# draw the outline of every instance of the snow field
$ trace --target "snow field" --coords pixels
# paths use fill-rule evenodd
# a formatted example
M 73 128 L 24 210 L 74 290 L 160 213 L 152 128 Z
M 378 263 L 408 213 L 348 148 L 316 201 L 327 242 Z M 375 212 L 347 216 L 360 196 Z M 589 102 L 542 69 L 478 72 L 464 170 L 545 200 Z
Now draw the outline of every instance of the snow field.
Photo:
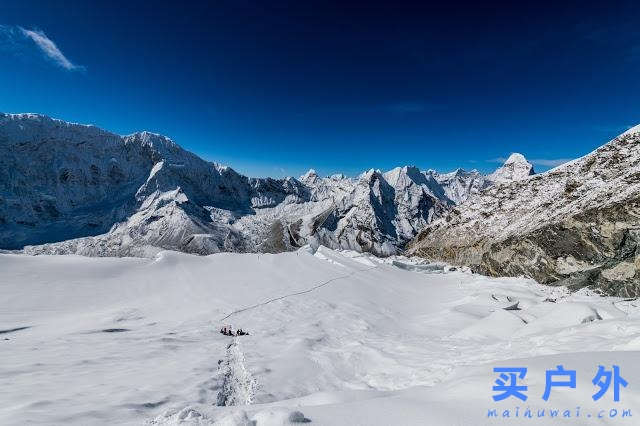
M 615 406 L 640 409 L 638 353 L 640 349 L 640 312 L 633 301 L 598 297 L 587 292 L 568 294 L 563 288 L 545 287 L 525 279 L 492 279 L 400 257 L 383 260 L 349 251 L 335 251 L 323 248 L 273 255 L 222 253 L 204 257 L 164 251 L 151 259 L 0 255 L 0 332 L 0 424 L 180 424 L 275 425 L 304 423 L 328 425 L 494 424 L 501 419 L 486 419 L 488 407 L 513 408 L 519 401 L 493 403 L 494 366 L 526 365 L 531 407 L 543 407 L 544 370 L 560 364 L 578 370 L 578 388 L 554 390 L 552 404 L 575 409 L 579 404 L 584 412 Z M 614 405 L 609 394 L 599 403 L 593 403 L 591 378 L 599 365 L 618 364 L 630 385 L 622 391 L 621 403 Z M 574 419 L 509 419 L 510 424 L 582 424 Z M 252 335 L 233 338 L 218 333 L 226 323 L 249 331 Z M 628 422 L 617 418 L 593 420 L 593 424 Z

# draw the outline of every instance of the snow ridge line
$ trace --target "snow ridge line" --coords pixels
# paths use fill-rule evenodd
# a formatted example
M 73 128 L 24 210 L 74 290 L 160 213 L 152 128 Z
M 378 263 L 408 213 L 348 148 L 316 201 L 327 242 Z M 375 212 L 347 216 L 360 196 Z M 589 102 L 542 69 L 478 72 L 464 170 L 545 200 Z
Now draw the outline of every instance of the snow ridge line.
M 327 285 L 335 281 L 353 276 L 354 275 L 359 272 L 363 272 L 374 269 L 378 267 L 377 265 L 371 267 L 363 269 L 356 269 L 350 273 L 330 279 L 307 289 L 266 300 L 266 301 L 233 311 L 226 316 L 220 319 L 220 321 L 224 321 L 234 315 L 242 312 L 254 309 L 259 307 L 264 306 L 273 302 L 285 299 L 289 297 L 305 294 L 309 293 Z

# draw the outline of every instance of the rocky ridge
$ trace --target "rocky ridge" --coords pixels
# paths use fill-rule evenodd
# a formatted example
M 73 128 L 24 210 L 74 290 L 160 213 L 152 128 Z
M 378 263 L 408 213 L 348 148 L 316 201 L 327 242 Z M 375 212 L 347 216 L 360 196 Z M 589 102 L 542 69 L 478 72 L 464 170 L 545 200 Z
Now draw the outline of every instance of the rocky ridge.
M 588 155 L 543 173 L 494 185 L 475 195 L 423 229 L 409 245 L 409 253 L 458 265 L 465 265 L 477 272 L 493 276 L 529 276 L 544 284 L 567 285 L 574 289 L 589 286 L 608 294 L 635 297 L 640 295 L 640 170 L 640 126 L 631 129 Z M 522 175 L 528 173 L 525 168 L 513 167 L 514 171 L 520 169 Z

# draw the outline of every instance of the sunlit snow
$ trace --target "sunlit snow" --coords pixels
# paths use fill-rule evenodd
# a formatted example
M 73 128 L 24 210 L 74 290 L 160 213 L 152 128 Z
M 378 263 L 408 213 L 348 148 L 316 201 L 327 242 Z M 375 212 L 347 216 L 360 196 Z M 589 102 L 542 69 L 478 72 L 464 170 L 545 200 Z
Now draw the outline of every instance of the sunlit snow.
M 0 425 L 45 424 L 183 424 L 272 425 L 306 423 L 321 425 L 495 424 L 487 420 L 487 410 L 537 407 L 580 408 L 582 414 L 612 408 L 640 407 L 638 352 L 640 348 L 640 317 L 635 302 L 594 296 L 584 292 L 570 294 L 562 288 L 545 287 L 523 278 L 490 279 L 440 264 L 427 264 L 400 257 L 381 259 L 353 252 L 304 248 L 296 252 L 277 254 L 216 254 L 204 257 L 165 251 L 150 259 L 0 254 L 0 354 Z M 528 366 L 529 401 L 492 402 L 493 366 Z M 592 379 L 598 365 L 618 364 L 629 384 L 616 404 L 609 395 L 594 403 Z M 579 371 L 577 389 L 557 389 L 549 403 L 543 402 L 544 370 L 561 364 Z M 509 424 L 581 424 L 575 419 L 510 419 Z M 250 336 L 230 337 L 218 333 L 226 325 L 247 330 Z

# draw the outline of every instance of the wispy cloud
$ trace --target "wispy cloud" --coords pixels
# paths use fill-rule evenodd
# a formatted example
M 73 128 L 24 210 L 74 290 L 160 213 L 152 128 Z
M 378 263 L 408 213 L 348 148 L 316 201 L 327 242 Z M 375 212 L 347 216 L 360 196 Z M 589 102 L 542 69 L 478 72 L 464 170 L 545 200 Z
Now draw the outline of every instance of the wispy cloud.
M 6 51 L 18 56 L 22 56 L 36 53 L 52 63 L 68 71 L 85 71 L 85 67 L 74 63 L 66 57 L 54 41 L 47 36 L 43 31 L 35 29 L 28 29 L 18 26 L 14 26 L 0 25 L 0 50 Z
M 36 30 L 29 30 L 19 27 L 20 30 L 23 35 L 31 39 L 49 59 L 61 67 L 67 70 L 83 70 L 86 69 L 82 66 L 77 65 L 71 62 L 62 52 L 57 46 L 44 32 Z
M 556 167 L 563 164 L 573 160 L 574 159 L 565 158 L 561 158 L 559 159 L 530 159 L 529 161 L 534 165 L 542 166 L 547 167 Z
M 487 162 L 494 163 L 502 163 L 506 162 L 507 158 L 503 157 L 497 157 L 495 158 L 494 158 L 486 160 Z
M 531 159 L 527 158 L 527 160 L 535 166 L 550 167 L 556 167 L 565 163 L 574 160 L 566 158 L 550 159 Z M 502 163 L 506 162 L 507 158 L 503 157 L 498 157 L 487 160 L 487 162 L 496 163 L 502 164 Z
M 286 171 L 284 168 L 276 166 L 273 167 L 274 173 L 275 175 L 279 175 L 279 177 L 284 178 L 288 176 Z

